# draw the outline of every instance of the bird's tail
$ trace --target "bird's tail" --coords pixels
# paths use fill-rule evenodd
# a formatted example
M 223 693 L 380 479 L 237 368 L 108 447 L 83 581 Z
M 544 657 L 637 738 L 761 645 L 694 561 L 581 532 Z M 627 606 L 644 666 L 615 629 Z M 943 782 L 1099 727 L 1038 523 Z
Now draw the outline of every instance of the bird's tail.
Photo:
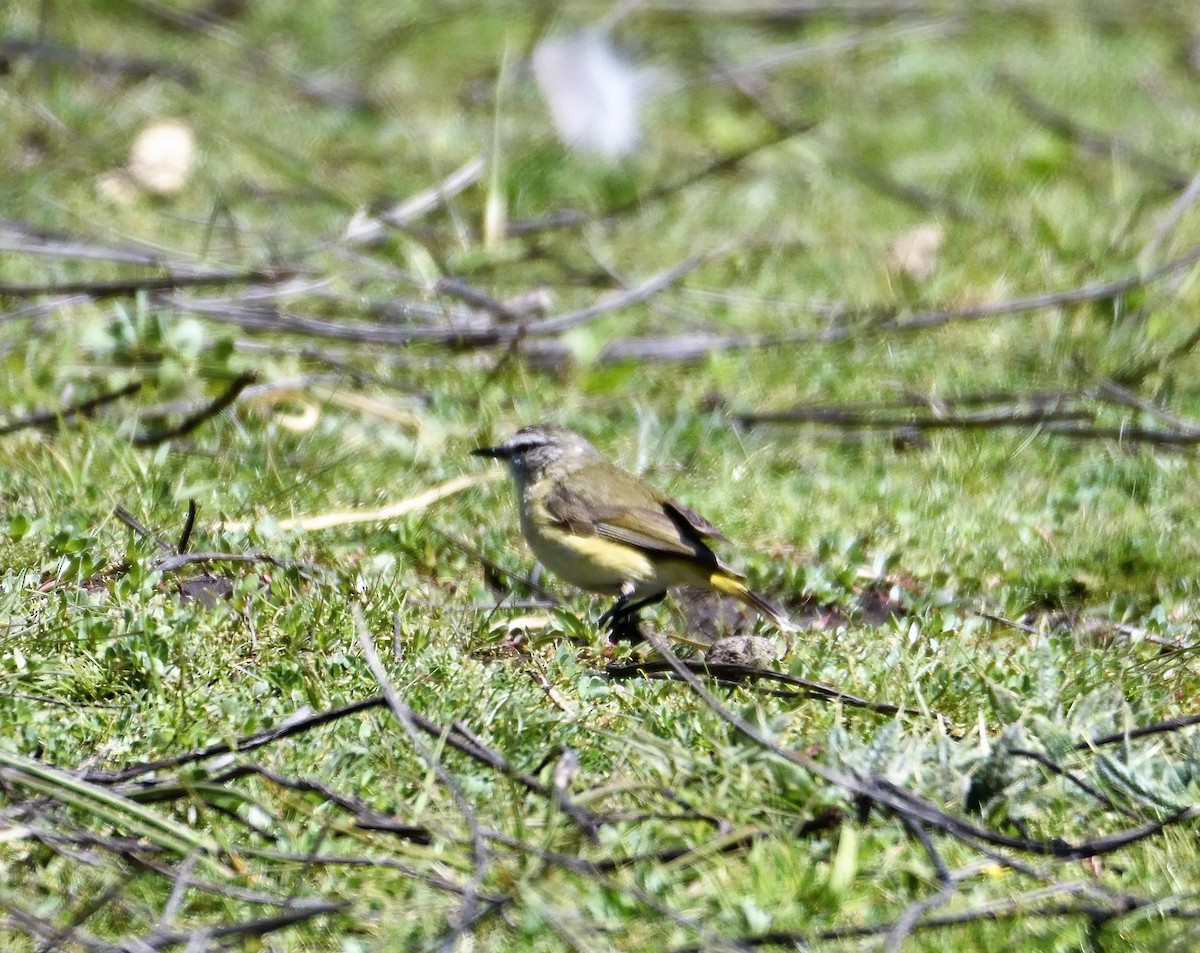
M 737 599 L 771 622 L 781 631 L 789 634 L 799 631 L 799 627 L 789 619 L 778 609 L 744 585 L 739 579 L 721 572 L 713 572 L 709 581 L 713 588 L 722 593 Z

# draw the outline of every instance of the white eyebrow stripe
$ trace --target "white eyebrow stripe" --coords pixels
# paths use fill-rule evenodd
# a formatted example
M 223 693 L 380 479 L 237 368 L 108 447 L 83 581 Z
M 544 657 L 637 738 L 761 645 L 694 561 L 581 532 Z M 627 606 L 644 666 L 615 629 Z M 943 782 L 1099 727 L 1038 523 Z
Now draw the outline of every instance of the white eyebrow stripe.
M 547 445 L 550 441 L 543 435 L 539 434 L 527 434 L 523 435 L 516 435 L 507 443 L 507 447 L 512 450 L 524 450 Z

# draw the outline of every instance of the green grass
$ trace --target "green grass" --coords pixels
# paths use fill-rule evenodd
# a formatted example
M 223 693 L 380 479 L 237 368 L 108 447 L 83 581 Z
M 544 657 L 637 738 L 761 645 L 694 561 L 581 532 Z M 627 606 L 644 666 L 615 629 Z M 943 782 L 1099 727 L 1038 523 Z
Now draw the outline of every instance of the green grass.
M 933 431 L 918 445 L 828 428 L 734 425 L 738 413 L 919 394 L 947 400 L 988 392 L 1092 391 L 1113 378 L 1176 417 L 1200 419 L 1199 359 L 1185 347 L 1200 303 L 1194 268 L 1107 300 L 896 333 L 869 321 L 1080 287 L 1135 274 L 1185 254 L 1200 238 L 1194 206 L 1162 228 L 1200 144 L 1187 47 L 1200 19 L 1180 5 L 1111 3 L 933 4 L 928 16 L 783 24 L 635 9 L 614 33 L 674 91 L 648 105 L 642 149 L 618 167 L 562 150 L 521 59 L 541 30 L 580 27 L 605 13 L 584 3 L 532 13 L 517 4 L 253 4 L 211 33 L 166 25 L 148 4 L 48 5 L 41 35 L 57 43 L 191 68 L 198 84 L 112 76 L 17 55 L 0 81 L 0 218 L 103 245 L 141 245 L 172 261 L 223 269 L 298 268 L 307 284 L 280 308 L 337 323 L 387 322 L 372 306 L 401 300 L 457 309 L 429 285 L 448 273 L 499 299 L 547 287 L 554 315 L 585 307 L 696 254 L 726 248 L 659 296 L 570 331 L 554 368 L 499 348 L 381 347 L 241 330 L 145 294 L 88 300 L 36 318 L 10 316 L 31 301 L 0 289 L 0 425 L 141 381 L 141 390 L 84 418 L 0 434 L 0 725 L 0 943 L 6 950 L 93 949 L 225 926 L 246 946 L 274 950 L 438 949 L 476 890 L 482 901 L 460 947 L 480 950 L 723 949 L 744 942 L 883 947 L 887 930 L 856 938 L 940 893 L 935 857 L 955 875 L 953 888 L 904 942 L 904 949 L 1187 949 L 1194 943 L 1198 861 L 1194 818 L 1082 863 L 1003 849 L 1013 867 L 927 824 L 922 839 L 892 813 L 784 758 L 798 752 L 824 769 L 892 782 L 953 816 L 1014 839 L 1079 844 L 1168 817 L 1197 803 L 1200 747 L 1190 728 L 1088 750 L 1089 738 L 1195 714 L 1196 676 L 1194 645 L 1200 510 L 1193 453 L 1112 440 L 1065 440 L 1042 428 Z M 765 682 L 717 691 L 721 703 L 769 738 L 767 747 L 738 732 L 679 681 L 608 681 L 594 622 L 604 605 L 546 578 L 562 609 L 499 608 L 480 556 L 521 577 L 531 570 L 506 482 L 484 483 L 404 518 L 305 532 L 280 531 L 284 518 L 396 503 L 484 466 L 468 450 L 538 420 L 567 425 L 709 518 L 733 540 L 721 552 L 761 590 L 814 623 L 780 669 L 917 712 L 890 718 L 822 700 L 773 695 Z M 383 246 L 347 251 L 338 238 L 356 207 L 387 205 L 431 186 L 478 153 L 492 156 L 510 222 L 579 207 L 596 215 L 587 225 L 483 245 L 488 177 Z M 381 692 L 362 648 L 366 631 L 402 701 L 437 726 L 418 752 L 396 718 L 379 705 L 250 750 L 117 784 L 95 774 L 236 739 Z M 186 118 L 201 150 L 194 177 L 178 197 L 113 205 L 96 188 L 146 121 Z M 842 341 L 717 351 L 690 364 L 602 361 L 612 340 L 698 331 L 763 335 L 825 331 L 832 303 L 859 329 Z M 265 382 L 328 375 L 282 405 L 246 398 L 185 436 L 146 448 L 130 439 L 165 425 L 148 410 L 214 398 L 243 370 Z M 22 251 L 6 236 L 0 273 L 4 288 L 161 275 L 164 269 Z M 192 499 L 199 509 L 190 552 L 266 553 L 273 561 L 160 570 L 158 549 L 113 516 L 118 506 L 174 544 Z M 918 281 L 887 265 L 896 235 L 929 222 L 945 230 L 934 273 Z M 770 137 L 783 121 L 812 126 L 722 172 L 605 220 L 604 213 Z M 758 75 L 744 93 L 710 74 L 799 42 L 809 53 Z M 579 762 L 567 796 L 605 819 L 594 842 L 550 794 L 566 751 Z M 315 102 L 295 81 L 331 73 L 363 94 L 364 109 Z M 1092 149 L 1022 107 L 1022 95 L 1127 148 Z M 314 900 L 340 906 L 256 938 L 236 926 Z M 19 1 L 0 14 L 4 38 L 35 38 L 43 5 Z M 542 792 L 456 748 L 455 723 L 478 737 Z M 1091 399 L 1100 426 L 1160 426 L 1153 413 Z M 426 843 L 355 825 L 368 809 L 424 830 Z M 536 639 L 510 644 L 508 619 L 546 615 Z M 202 571 L 230 585 L 211 602 L 183 592 Z M 665 637 L 686 627 L 678 601 L 652 616 Z M 285 424 L 306 401 L 319 413 L 306 431 Z M 236 286 L 184 292 L 199 298 L 238 297 Z M 887 179 L 925 195 L 900 200 Z

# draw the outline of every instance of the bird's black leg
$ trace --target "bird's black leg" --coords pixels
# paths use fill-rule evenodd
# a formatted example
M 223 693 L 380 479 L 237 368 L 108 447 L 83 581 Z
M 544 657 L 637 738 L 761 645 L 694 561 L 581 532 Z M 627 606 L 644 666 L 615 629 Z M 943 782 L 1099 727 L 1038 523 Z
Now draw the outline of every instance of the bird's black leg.
M 639 613 L 643 609 L 656 604 L 664 600 L 666 596 L 666 592 L 664 591 L 642 599 L 636 602 L 627 605 L 624 610 L 623 614 L 629 616 L 633 616 Z
M 640 629 L 637 617 L 641 610 L 662 601 L 665 597 L 665 591 L 630 603 L 630 594 L 624 594 L 618 598 L 616 602 L 600 619 L 600 626 L 608 630 L 610 643 L 626 641 L 636 645 L 645 639 Z
M 618 619 L 625 616 L 631 593 L 622 593 L 608 610 L 602 614 L 599 620 L 599 626 L 603 629 L 612 629 L 617 623 Z

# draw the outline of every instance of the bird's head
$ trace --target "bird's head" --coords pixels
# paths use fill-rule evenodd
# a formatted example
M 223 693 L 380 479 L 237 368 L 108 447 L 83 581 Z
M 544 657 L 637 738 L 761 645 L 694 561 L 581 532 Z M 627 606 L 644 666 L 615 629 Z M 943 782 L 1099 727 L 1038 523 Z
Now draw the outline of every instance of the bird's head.
M 473 455 L 503 460 L 509 465 L 515 478 L 521 482 L 535 482 L 543 476 L 548 468 L 560 465 L 570 465 L 576 461 L 600 456 L 599 451 L 587 440 L 579 434 L 563 427 L 548 425 L 533 425 L 521 429 L 503 443 L 495 446 L 479 448 L 471 451 Z

